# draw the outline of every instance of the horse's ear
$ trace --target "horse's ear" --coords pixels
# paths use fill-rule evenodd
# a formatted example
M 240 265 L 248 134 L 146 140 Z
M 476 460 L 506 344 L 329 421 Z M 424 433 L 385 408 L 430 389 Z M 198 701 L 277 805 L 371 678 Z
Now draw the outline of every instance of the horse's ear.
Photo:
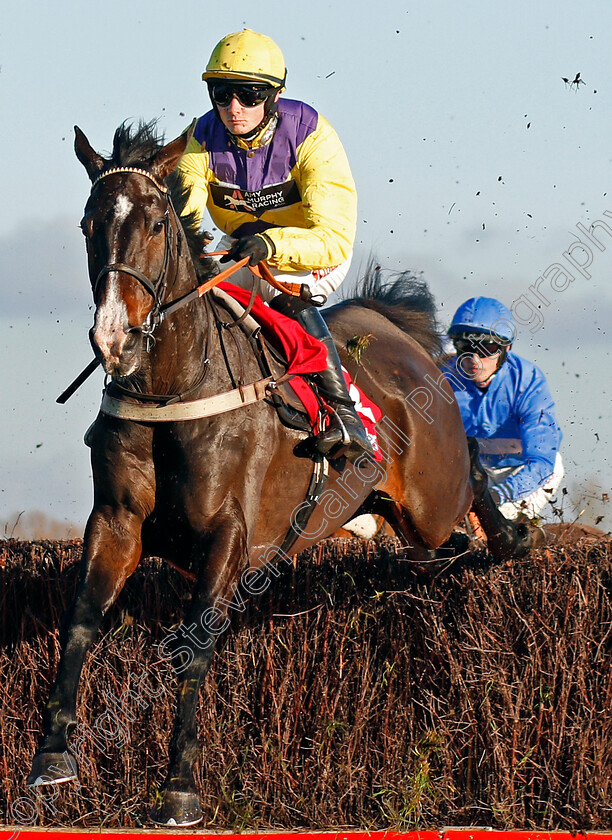
M 74 146 L 76 155 L 78 159 L 84 166 L 91 181 L 93 181 L 101 171 L 105 164 L 104 159 L 94 151 L 86 137 L 79 127 L 75 125 L 75 142 Z
M 152 162 L 151 169 L 158 179 L 163 181 L 175 168 L 185 151 L 194 131 L 197 121 L 195 118 L 189 128 L 182 134 L 159 151 Z

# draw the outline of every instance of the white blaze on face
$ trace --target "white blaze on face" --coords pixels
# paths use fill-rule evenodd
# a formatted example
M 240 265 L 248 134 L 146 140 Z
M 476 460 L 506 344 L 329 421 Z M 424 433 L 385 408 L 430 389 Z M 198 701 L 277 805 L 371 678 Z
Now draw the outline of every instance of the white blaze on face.
M 116 220 L 120 223 L 124 222 L 133 208 L 132 202 L 124 195 L 118 195 L 115 205 L 115 214 Z
M 109 366 L 118 364 L 127 337 L 128 317 L 127 308 L 119 290 L 118 280 L 116 274 L 112 272 L 107 281 L 106 288 L 97 308 L 95 319 L 94 340 L 103 356 L 108 373 Z M 124 223 L 132 210 L 134 205 L 126 195 L 119 195 L 115 201 L 114 212 L 116 222 L 120 225 Z
M 111 364 L 118 364 L 127 335 L 128 317 L 127 308 L 119 292 L 117 276 L 113 276 L 107 283 L 106 290 L 96 312 L 94 334 L 95 343 L 100 350 L 106 363 Z

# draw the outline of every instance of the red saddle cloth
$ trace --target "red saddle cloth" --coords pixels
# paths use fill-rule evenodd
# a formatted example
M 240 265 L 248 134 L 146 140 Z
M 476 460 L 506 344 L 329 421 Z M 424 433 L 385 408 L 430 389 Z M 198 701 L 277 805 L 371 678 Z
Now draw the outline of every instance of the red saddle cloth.
M 320 341 L 307 333 L 298 322 L 265 305 L 259 296 L 256 295 L 250 314 L 260 325 L 265 338 L 282 351 L 288 363 L 287 374 L 292 375 L 314 373 L 325 370 L 327 366 L 327 349 Z M 230 295 L 246 308 L 250 300 L 251 292 L 225 281 L 219 284 L 218 288 Z
M 327 349 L 323 343 L 306 332 L 298 322 L 265 305 L 261 299 L 256 295 L 250 314 L 260 325 L 265 338 L 282 351 L 288 363 L 287 374 L 294 376 L 288 383 L 302 403 L 309 418 L 314 434 L 318 434 L 321 417 L 319 401 L 311 386 L 301 375 L 322 371 L 327 368 Z M 382 460 L 382 454 L 379 447 L 376 432 L 376 423 L 382 418 L 382 411 L 353 382 L 347 370 L 342 368 L 350 396 L 369 436 L 374 450 L 376 460 Z M 218 287 L 237 300 L 243 307 L 247 308 L 251 296 L 250 291 L 223 281 Z

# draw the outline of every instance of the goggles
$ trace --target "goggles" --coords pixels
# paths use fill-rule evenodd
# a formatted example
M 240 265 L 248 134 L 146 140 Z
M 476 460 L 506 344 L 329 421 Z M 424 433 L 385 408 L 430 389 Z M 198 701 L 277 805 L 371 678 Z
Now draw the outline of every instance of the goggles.
M 211 97 L 216 104 L 221 107 L 225 107 L 229 106 L 234 96 L 242 106 L 250 108 L 255 107 L 265 102 L 277 89 L 271 86 L 254 84 L 216 81 L 209 81 L 209 90 Z
M 497 354 L 503 350 L 506 345 L 501 345 L 497 342 L 484 340 L 476 341 L 466 338 L 455 338 L 453 343 L 458 355 L 469 354 L 474 354 L 481 358 L 486 358 Z

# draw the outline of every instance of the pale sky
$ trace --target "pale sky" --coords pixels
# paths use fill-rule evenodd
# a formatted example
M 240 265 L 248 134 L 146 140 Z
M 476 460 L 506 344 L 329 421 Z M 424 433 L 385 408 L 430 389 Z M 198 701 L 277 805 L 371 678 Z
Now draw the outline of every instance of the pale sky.
M 601 2 L 413 2 L 366 3 L 356 0 L 214 4 L 119 0 L 40 3 L 24 0 L 5 9 L 0 25 L 0 73 L 2 192 L 0 207 L 0 351 L 2 358 L 0 433 L 0 536 L 16 512 L 38 510 L 51 517 L 84 525 L 92 499 L 89 459 L 81 437 L 98 410 L 103 375 L 97 374 L 63 407 L 54 400 L 91 358 L 87 334 L 93 318 L 82 237 L 77 228 L 90 184 L 73 151 L 73 126 L 78 123 L 98 152 L 109 151 L 114 131 L 121 121 L 158 118 L 168 140 L 210 107 L 201 75 L 214 44 L 224 35 L 247 26 L 272 36 L 282 49 L 289 69 L 286 96 L 309 102 L 329 119 L 345 144 L 359 192 L 360 211 L 353 279 L 371 252 L 385 268 L 424 271 L 446 325 L 460 302 L 478 293 L 498 297 L 507 304 L 534 299 L 533 286 L 544 296 L 542 325 L 523 323 L 514 351 L 538 363 L 548 377 L 563 432 L 567 519 L 578 514 L 590 497 L 611 492 L 610 339 L 612 248 L 612 194 L 610 179 L 612 112 L 612 4 Z M 572 268 L 563 253 L 588 266 L 563 279 L 553 264 Z M 561 79 L 579 73 L 585 85 L 569 87 Z M 579 231 L 593 224 L 599 247 Z M 531 319 L 527 302 L 517 312 L 526 323 Z M 612 528 L 612 517 L 602 505 L 603 525 Z M 591 251 L 577 247 L 578 236 Z

